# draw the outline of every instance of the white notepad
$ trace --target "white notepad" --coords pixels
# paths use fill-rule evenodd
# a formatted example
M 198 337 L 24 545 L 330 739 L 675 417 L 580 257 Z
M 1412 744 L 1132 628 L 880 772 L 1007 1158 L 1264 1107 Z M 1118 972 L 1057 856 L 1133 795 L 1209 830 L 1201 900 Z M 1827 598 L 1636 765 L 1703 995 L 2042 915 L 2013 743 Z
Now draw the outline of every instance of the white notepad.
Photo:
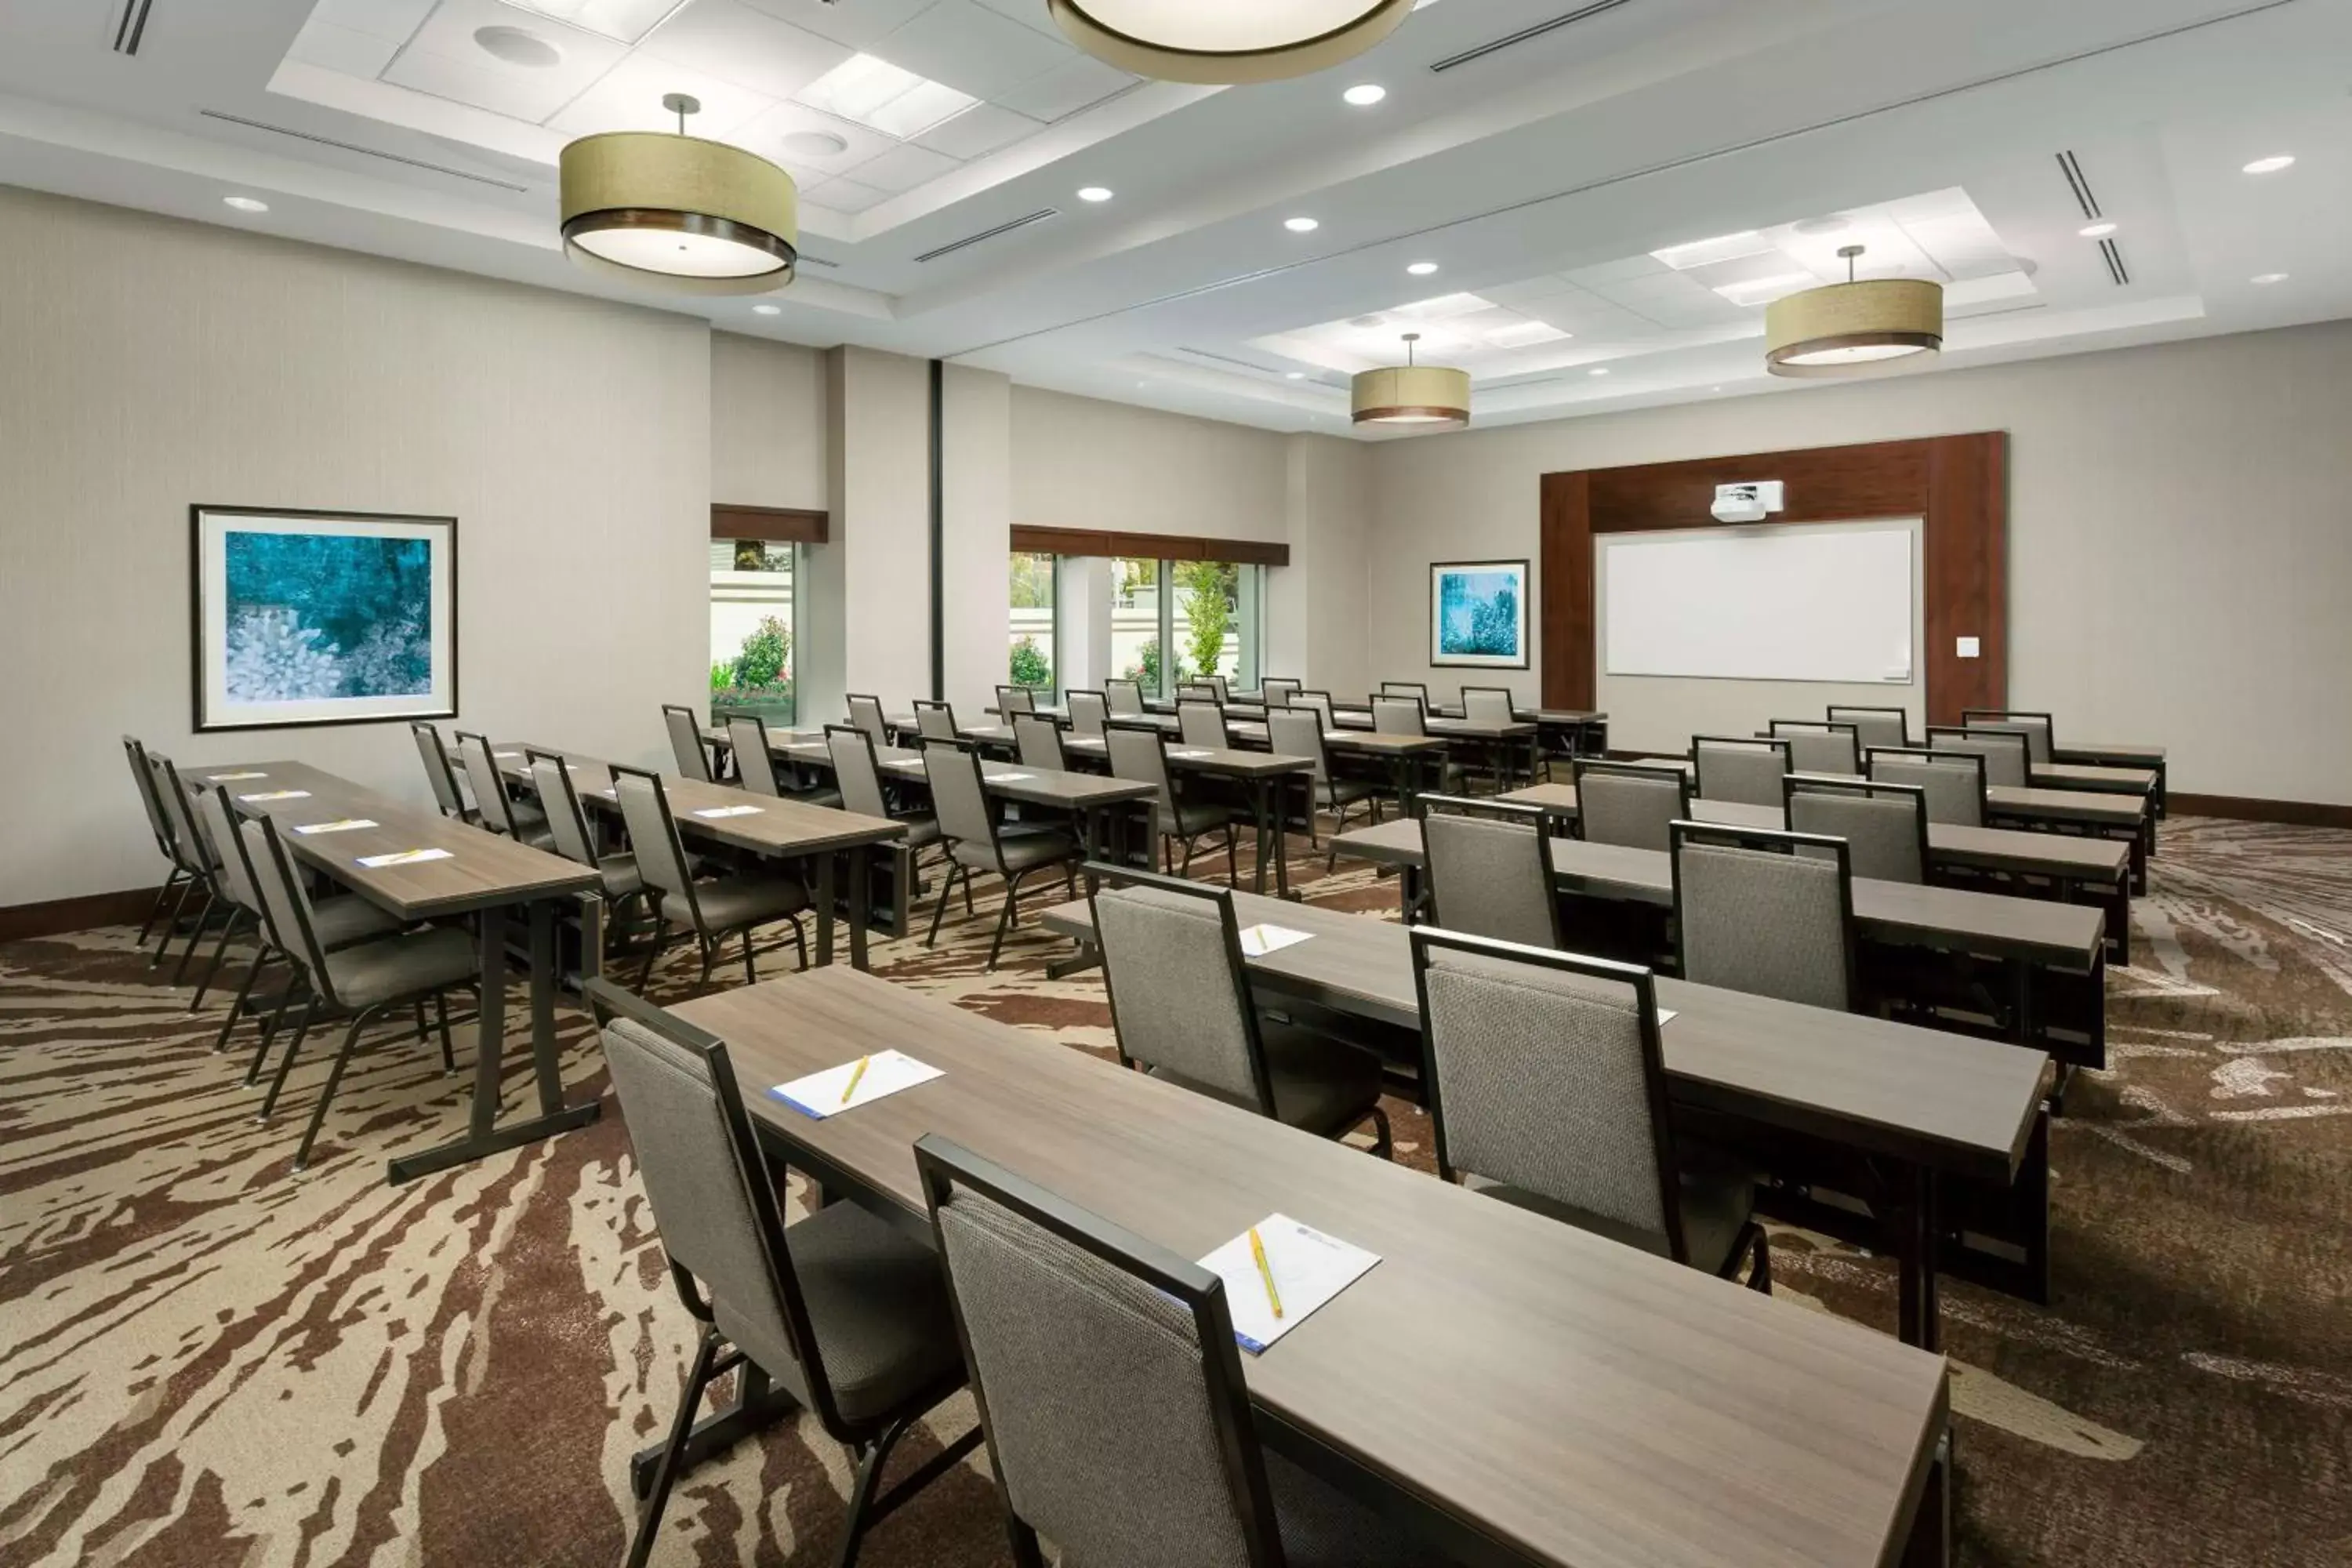
M 1177 758 L 1196 758 L 1208 755 L 1209 752 L 1204 749 L 1181 749 L 1171 751 L 1168 755 Z
M 432 847 L 394 852 L 358 858 L 357 864 L 367 868 L 380 868 L 452 858 L 452 852 L 446 848 Z
M 812 1118 L 821 1120 L 860 1107 L 942 1076 L 942 1071 L 892 1048 L 866 1058 L 866 1070 L 860 1076 L 855 1060 L 769 1089 L 771 1097 Z M 854 1093 L 849 1092 L 853 1078 L 856 1080 Z
M 1238 933 L 1241 948 L 1246 957 L 1254 958 L 1264 957 L 1286 948 L 1312 939 L 1312 933 L 1272 924 L 1259 924 L 1242 929 Z
M 493 757 L 500 759 L 511 759 L 519 757 L 522 753 L 512 751 L 499 751 L 493 752 Z
M 268 775 L 266 772 L 257 771 L 239 772 L 218 773 L 207 776 L 207 782 L 236 782 L 267 778 Z
M 1328 731 L 1324 732 L 1324 738 L 1327 742 L 1337 741 L 1344 741 L 1349 738 L 1349 732 L 1345 731 Z
M 1223 1279 L 1237 1342 L 1253 1354 L 1261 1353 L 1287 1331 L 1333 1299 L 1381 1261 L 1380 1256 L 1318 1231 L 1278 1213 L 1267 1216 L 1255 1228 L 1266 1257 L 1266 1273 L 1260 1270 L 1245 1231 L 1199 1261 Z M 1265 1275 L 1270 1272 L 1283 1313 L 1276 1318 Z
M 310 791 L 288 789 L 242 795 L 238 798 L 243 803 L 255 803 L 302 798 L 309 798 Z
M 1033 773 L 1025 772 L 995 773 L 988 776 L 988 783 L 1000 784 L 1027 780 L 1034 777 Z
M 295 826 L 292 831 L 299 835 L 311 836 L 374 827 L 379 825 L 372 819 L 344 819 Z
M 1661 1008 L 1657 1012 L 1657 1022 L 1662 1026 L 1678 1016 L 1676 1010 Z
M 699 818 L 709 819 L 729 818 L 761 814 L 763 808 L 753 805 L 743 805 L 698 809 L 691 814 Z

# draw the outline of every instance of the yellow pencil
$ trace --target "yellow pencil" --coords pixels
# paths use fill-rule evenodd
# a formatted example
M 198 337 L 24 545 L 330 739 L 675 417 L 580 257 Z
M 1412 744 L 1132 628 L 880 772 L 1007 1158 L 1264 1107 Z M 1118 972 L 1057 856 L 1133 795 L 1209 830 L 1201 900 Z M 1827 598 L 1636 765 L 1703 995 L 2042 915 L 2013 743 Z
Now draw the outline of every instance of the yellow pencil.
M 1285 1313 L 1271 1270 L 1269 1262 L 1257 1228 L 1254 1226 L 1249 1229 L 1248 1237 L 1253 1256 L 1262 1279 L 1275 1318 L 1278 1321 L 1284 1319 Z
M 856 1090 L 870 1062 L 870 1057 L 862 1057 L 856 1064 L 845 1088 L 840 1104 L 845 1107 L 850 1104 Z

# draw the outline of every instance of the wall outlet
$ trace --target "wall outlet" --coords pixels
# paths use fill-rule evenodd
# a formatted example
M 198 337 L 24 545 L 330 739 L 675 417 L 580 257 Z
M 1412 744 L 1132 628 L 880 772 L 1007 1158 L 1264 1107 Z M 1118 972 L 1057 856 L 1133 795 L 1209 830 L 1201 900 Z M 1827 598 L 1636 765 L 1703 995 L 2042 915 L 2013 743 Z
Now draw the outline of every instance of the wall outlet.
M 1962 658 L 1977 658 L 1980 657 L 1980 638 L 1974 637 L 1961 637 L 1957 638 L 1957 657 Z

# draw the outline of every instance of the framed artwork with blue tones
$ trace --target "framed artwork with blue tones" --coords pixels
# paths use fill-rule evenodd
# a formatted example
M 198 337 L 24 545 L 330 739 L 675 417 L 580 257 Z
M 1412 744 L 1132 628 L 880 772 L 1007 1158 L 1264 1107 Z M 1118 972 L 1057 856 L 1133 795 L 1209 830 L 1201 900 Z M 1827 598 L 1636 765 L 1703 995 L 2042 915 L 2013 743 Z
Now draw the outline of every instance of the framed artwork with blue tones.
M 191 507 L 194 699 L 194 728 L 199 731 L 446 718 L 457 713 L 456 518 L 201 506 Z
M 1433 563 L 1431 567 L 1431 666 L 1524 669 L 1529 668 L 1528 581 L 1530 562 L 1524 560 Z

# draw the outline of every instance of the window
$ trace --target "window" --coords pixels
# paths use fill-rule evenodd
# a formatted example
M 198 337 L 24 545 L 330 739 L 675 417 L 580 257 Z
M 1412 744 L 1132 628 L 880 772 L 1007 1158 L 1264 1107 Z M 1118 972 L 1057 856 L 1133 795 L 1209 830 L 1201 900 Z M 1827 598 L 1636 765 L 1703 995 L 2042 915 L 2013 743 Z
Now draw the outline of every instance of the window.
M 710 712 L 713 723 L 730 715 L 756 713 L 773 725 L 790 726 L 795 718 L 793 673 L 793 593 L 800 546 L 756 539 L 710 542 L 710 618 L 711 629 Z
M 1171 624 L 1174 657 L 1173 681 L 1181 681 L 1222 674 L 1235 689 L 1255 689 L 1259 679 L 1263 567 L 1210 561 L 1185 561 L 1167 563 L 1172 585 Z
M 1057 649 L 1056 595 L 1057 556 L 1047 553 L 1015 552 L 1011 557 L 1010 589 L 1010 655 L 1008 671 L 1010 684 L 1050 693 L 1055 689 Z
M 1113 561 L 1110 668 L 1116 678 L 1138 681 L 1147 695 L 1165 695 L 1162 675 L 1161 563 L 1154 559 L 1121 558 Z

